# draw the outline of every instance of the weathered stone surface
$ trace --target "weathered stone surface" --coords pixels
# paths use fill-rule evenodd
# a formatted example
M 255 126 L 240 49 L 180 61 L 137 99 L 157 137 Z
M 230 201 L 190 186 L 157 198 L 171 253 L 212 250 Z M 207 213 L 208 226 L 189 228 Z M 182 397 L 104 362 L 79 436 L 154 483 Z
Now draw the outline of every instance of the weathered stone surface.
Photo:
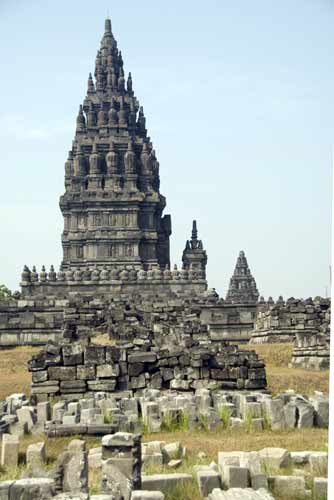
M 1 461 L 1 465 L 7 467 L 17 467 L 18 463 L 19 443 L 19 439 L 15 436 L 10 435 L 12 434 L 3 434 L 2 437 Z
M 305 496 L 305 478 L 298 476 L 271 476 L 268 478 L 269 486 L 272 488 L 273 492 L 285 497 L 289 498 L 292 494 L 297 497 L 299 496 L 301 497 Z
M 9 500 L 16 500 L 20 499 L 25 500 L 49 500 L 54 497 L 54 482 L 52 479 L 42 478 L 28 478 L 26 479 L 15 480 L 10 487 L 9 492 Z
M 327 494 L 328 482 L 327 478 L 317 477 L 315 477 L 314 480 L 313 492 L 313 496 L 314 500 L 326 500 L 327 498 Z
M 134 490 L 133 492 L 132 490 L 131 500 L 164 500 L 165 496 L 162 492 L 158 491 L 146 491 L 142 490 L 138 491 L 139 490 Z
M 274 498 L 266 489 L 261 489 L 256 491 L 249 488 L 245 489 L 239 488 L 232 488 L 227 491 L 224 491 L 220 489 L 214 489 L 210 495 L 208 496 L 208 500 L 274 500 Z
M 30 407 L 26 406 L 17 410 L 17 415 L 18 419 L 21 424 L 26 424 L 28 428 L 28 431 L 31 431 L 35 423 L 36 417 L 35 418 L 34 408 L 29 406 Z
M 206 497 L 216 488 L 221 488 L 221 481 L 220 474 L 216 471 L 207 467 L 198 470 L 196 476 L 197 474 L 197 481 L 201 496 Z
M 250 478 L 249 471 L 246 467 L 242 467 L 233 465 L 225 465 L 222 469 L 222 481 L 224 485 L 228 488 L 246 488 L 250 486 Z
M 51 409 L 50 402 L 46 401 L 48 402 L 42 402 L 37 404 L 37 419 L 38 423 L 44 423 L 49 420 L 51 419 Z
M 263 448 L 259 452 L 260 459 L 266 469 L 272 470 L 289 467 L 291 461 L 291 457 L 289 451 L 285 449 L 279 448 Z
M 28 445 L 26 453 L 26 458 L 27 466 L 29 467 L 42 466 L 46 461 L 46 454 L 45 443 L 43 442 L 39 442 L 32 444 Z
M 327 452 L 312 452 L 309 456 L 309 462 L 311 471 L 315 476 L 315 474 L 320 477 L 324 476 L 324 478 L 327 474 L 328 464 L 328 456 Z

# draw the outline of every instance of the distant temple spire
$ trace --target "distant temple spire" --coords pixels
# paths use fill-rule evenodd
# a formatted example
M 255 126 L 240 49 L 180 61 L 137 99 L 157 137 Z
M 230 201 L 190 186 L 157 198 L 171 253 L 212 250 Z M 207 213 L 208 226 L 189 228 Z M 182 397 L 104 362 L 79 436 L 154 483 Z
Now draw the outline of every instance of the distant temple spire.
M 206 274 L 207 254 L 203 247 L 202 241 L 198 239 L 197 223 L 195 219 L 192 225 L 192 229 L 191 240 L 187 240 L 184 251 L 182 256 L 183 268 L 195 272 L 200 272 L 202 278 L 205 278 Z
M 226 295 L 226 301 L 233 303 L 244 304 L 253 304 L 257 303 L 259 296 L 255 280 L 251 274 L 244 251 L 240 251 L 234 271 L 233 276 L 231 277 L 228 291 Z

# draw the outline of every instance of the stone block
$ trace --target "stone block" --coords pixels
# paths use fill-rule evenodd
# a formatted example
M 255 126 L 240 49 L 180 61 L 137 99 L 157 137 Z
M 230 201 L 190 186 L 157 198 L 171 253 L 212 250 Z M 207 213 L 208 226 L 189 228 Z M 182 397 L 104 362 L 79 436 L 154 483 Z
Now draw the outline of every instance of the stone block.
M 88 464 L 90 469 L 98 469 L 102 467 L 102 447 L 97 447 L 99 448 L 93 448 L 89 450 L 88 459 Z
M 321 396 L 323 397 L 314 397 L 310 398 L 310 402 L 311 402 L 314 408 L 315 412 L 315 425 L 318 427 L 324 428 L 328 428 L 329 422 L 329 400 L 327 397 Z
M 73 366 L 52 366 L 48 368 L 48 372 L 49 378 L 53 380 L 66 381 L 71 381 L 75 380 L 76 376 L 76 368 Z
M 280 468 L 285 468 L 291 466 L 291 457 L 289 451 L 285 449 L 279 448 L 265 448 L 259 451 L 260 460 L 266 470 L 276 470 Z
M 51 418 L 51 409 L 50 402 L 46 401 L 48 402 L 41 402 L 37 404 L 37 422 L 40 423 L 45 423 L 45 422 L 50 420 Z
M 34 408 L 29 406 L 25 406 L 17 410 L 17 414 L 18 420 L 21 424 L 26 424 L 28 427 L 28 431 L 30 432 L 35 424 L 36 418 L 34 411 Z
M 131 496 L 131 500 L 164 500 L 165 496 L 162 492 L 158 491 L 151 491 L 137 490 L 133 490 Z
M 290 453 L 292 464 L 297 465 L 305 465 L 309 463 L 309 459 L 310 455 L 312 452 L 308 451 L 302 451 L 300 452 L 290 452 Z
M 132 389 L 136 389 L 145 388 L 146 386 L 146 379 L 144 374 L 141 375 L 137 377 L 131 377 L 130 382 L 130 386 Z
M 173 459 L 177 459 L 181 457 L 182 455 L 182 447 L 181 443 L 179 441 L 166 444 L 161 448 L 162 453 L 164 457 L 164 460 L 166 463 Z
M 305 481 L 304 477 L 296 476 L 268 476 L 268 482 L 270 487 L 274 494 L 279 494 L 281 497 L 289 499 L 289 498 L 304 497 L 306 489 Z
M 80 440 L 72 440 L 68 446 L 68 452 L 64 452 L 68 457 L 64 463 L 63 488 L 64 492 L 78 493 L 82 492 L 86 493 L 88 490 L 88 461 L 87 452 L 84 450 L 85 442 Z
M 105 364 L 106 360 L 105 347 L 103 346 L 99 346 L 89 345 L 91 346 L 86 346 L 84 350 L 84 364 L 91 365 L 89 364 L 96 365 L 100 365 Z
M 104 391 L 108 392 L 110 391 L 114 391 L 116 387 L 116 381 L 117 380 L 114 379 L 110 380 L 87 380 L 88 388 L 91 391 Z
M 245 467 L 249 469 L 251 478 L 252 477 L 262 473 L 262 470 L 260 457 L 258 452 L 253 451 L 251 452 L 240 452 L 239 464 L 241 467 Z
M 225 465 L 222 469 L 222 478 L 223 484 L 228 488 L 245 488 L 249 487 L 250 483 L 250 478 L 249 469 L 245 467 L 242 467 L 230 465 Z
M 262 410 L 261 403 L 255 402 L 247 402 L 245 405 L 245 415 L 249 415 L 253 418 L 261 418 L 262 414 Z
M 261 473 L 257 474 L 253 474 L 255 475 L 251 476 L 251 486 L 254 490 L 258 490 L 262 488 L 267 489 L 268 489 L 268 480 L 266 475 Z
M 291 401 L 284 405 L 284 416 L 285 424 L 287 428 L 292 429 L 296 427 L 297 423 L 297 407 L 294 401 Z
M 39 442 L 37 443 L 31 444 L 27 447 L 26 456 L 26 462 L 28 467 L 32 467 L 41 466 L 46 462 L 46 452 L 45 443 L 43 442 Z
M 314 477 L 313 494 L 313 499 L 316 500 L 327 500 L 328 496 L 327 495 L 328 482 L 327 478 L 318 477 Z
M 33 383 L 37 383 L 44 382 L 48 380 L 48 374 L 47 370 L 42 370 L 40 371 L 32 372 L 32 381 Z
M 102 492 L 106 492 L 117 491 L 121 494 L 119 498 L 126 500 L 130 500 L 131 496 L 131 483 L 127 477 L 110 461 L 113 459 L 109 459 L 102 462 L 102 473 L 101 488 Z
M 299 418 L 298 419 L 298 428 L 312 428 L 314 424 L 314 420 L 315 414 L 313 406 L 310 404 L 301 402 L 297 402 L 296 404 L 297 406 Z
M 98 365 L 96 369 L 96 376 L 100 378 L 117 377 L 120 375 L 119 365 L 103 364 L 105 365 Z
M 143 364 L 145 363 L 132 363 L 128 365 L 128 374 L 130 377 L 137 376 L 144 372 L 145 365 Z
M 0 481 L 0 500 L 8 500 L 9 498 L 9 493 L 10 489 L 14 482 L 14 480 L 8 480 L 6 481 Z
M 54 482 L 52 479 L 44 478 L 27 478 L 14 481 L 10 488 L 8 500 L 28 499 L 31 500 L 49 500 L 54 497 L 55 491 L 54 486 Z
M 19 445 L 19 439 L 15 436 L 10 435 L 12 434 L 3 434 L 2 437 L 1 461 L 1 465 L 5 467 L 17 467 L 18 463 Z
M 262 418 L 253 418 L 252 421 L 252 427 L 253 431 L 258 432 L 263 430 L 264 428 L 264 419 Z
M 204 468 L 206 469 L 201 469 L 197 471 L 197 481 L 201 496 L 206 497 L 216 488 L 221 488 L 221 483 L 220 474 L 217 472 L 208 468 Z
M 222 471 L 224 466 L 240 466 L 240 459 L 241 455 L 243 452 L 236 451 L 234 452 L 218 452 L 218 465 L 220 470 Z
M 90 365 L 86 364 L 88 365 L 77 365 L 76 370 L 77 368 L 77 379 L 82 380 L 94 380 L 96 376 L 95 367 L 95 365 Z
M 82 364 L 83 360 L 83 348 L 81 343 L 79 342 L 75 342 L 75 343 L 64 345 L 62 348 L 63 358 L 64 364 L 65 366 L 72 365 L 78 365 Z
M 153 363 L 157 360 L 157 356 L 155 353 L 151 352 L 139 352 L 128 355 L 128 363 Z
M 278 399 L 267 399 L 263 402 L 264 406 L 264 410 L 270 422 L 272 430 L 280 430 L 285 427 L 284 410 L 284 403 L 281 399 L 277 398 Z
M 323 476 L 323 477 L 327 476 L 328 464 L 328 456 L 327 452 L 312 452 L 309 457 L 309 462 L 311 471 L 313 475 L 317 475 L 319 477 Z

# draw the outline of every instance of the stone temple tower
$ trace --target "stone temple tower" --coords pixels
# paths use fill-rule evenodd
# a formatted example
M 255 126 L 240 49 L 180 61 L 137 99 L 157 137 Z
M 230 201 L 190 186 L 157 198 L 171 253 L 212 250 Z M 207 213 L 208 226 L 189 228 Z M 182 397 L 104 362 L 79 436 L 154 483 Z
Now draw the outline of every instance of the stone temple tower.
M 90 266 L 100 269 L 105 265 L 123 267 L 129 264 L 136 269 L 159 265 L 165 267 L 170 264 L 169 239 L 171 232 L 171 219 L 169 215 L 162 215 L 167 201 L 159 192 L 159 166 L 152 143 L 147 134 L 144 112 L 134 94 L 131 73 L 125 78 L 122 54 L 112 33 L 111 22 L 107 18 L 100 48 L 97 53 L 95 68 L 95 81 L 90 73 L 88 80 L 87 94 L 77 116 L 75 137 L 65 165 L 65 192 L 60 199 L 60 206 L 64 220 L 64 229 L 62 235 L 63 258 L 62 269 Z
M 182 256 L 183 268 L 192 271 L 200 271 L 205 279 L 206 272 L 207 256 L 206 252 L 203 248 L 202 241 L 198 239 L 197 224 L 195 219 L 193 222 L 191 239 L 186 241 L 186 245 Z
M 255 280 L 251 274 L 244 251 L 240 251 L 233 275 L 230 280 L 229 288 L 226 297 L 227 302 L 238 304 L 256 304 L 259 296 Z

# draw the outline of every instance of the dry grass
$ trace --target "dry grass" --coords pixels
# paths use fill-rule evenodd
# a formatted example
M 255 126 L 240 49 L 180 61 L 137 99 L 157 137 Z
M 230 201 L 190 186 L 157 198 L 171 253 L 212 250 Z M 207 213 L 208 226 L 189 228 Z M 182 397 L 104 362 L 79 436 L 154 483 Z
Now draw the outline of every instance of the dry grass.
M 187 454 L 189 458 L 195 458 L 200 451 L 204 451 L 208 457 L 208 461 L 217 460 L 217 455 L 218 451 L 255 451 L 269 446 L 286 448 L 291 451 L 301 451 L 306 450 L 323 451 L 327 451 L 328 429 L 323 429 L 313 428 L 309 429 L 274 431 L 269 430 L 250 433 L 243 429 L 228 429 L 224 430 L 207 432 L 198 430 L 182 431 L 174 431 L 173 434 L 167 432 L 150 434 L 143 436 L 143 442 L 154 440 L 169 441 L 181 441 L 183 445 L 187 447 Z
M 0 349 L 0 400 L 13 393 L 21 393 L 30 394 L 31 375 L 27 369 L 27 363 L 30 358 L 40 350 L 40 347 L 23 346 L 10 349 Z
M 285 431 L 267 431 L 248 433 L 242 429 L 236 430 L 230 429 L 218 432 L 192 431 L 175 431 L 172 435 L 168 433 L 151 434 L 144 437 L 143 441 L 158 440 L 169 442 L 174 439 L 180 441 L 187 450 L 186 457 L 177 471 L 182 472 L 193 473 L 194 464 L 208 464 L 212 461 L 217 462 L 218 451 L 255 451 L 268 446 L 286 448 L 292 451 L 301 451 L 306 450 L 323 451 L 327 450 L 327 444 L 328 434 L 326 429 L 309 429 Z M 197 500 L 201 499 L 195 478 L 192 482 L 178 486 L 166 494 L 166 500 Z M 149 474 L 173 472 L 165 465 L 144 465 L 143 472 Z M 204 451 L 207 457 L 200 461 L 197 456 L 200 451 Z M 289 471 L 285 470 L 279 471 L 283 474 L 292 474 L 292 469 Z M 274 496 L 279 500 L 289 500 L 278 496 Z M 292 497 L 293 500 L 303 500 L 296 497 Z
M 329 393 L 329 370 L 319 371 L 309 370 L 298 368 L 288 368 L 290 362 L 293 348 L 292 344 L 284 343 L 286 344 L 266 344 L 258 345 L 256 344 L 249 346 L 257 352 L 260 358 L 264 360 L 266 364 L 266 368 L 268 388 L 274 395 L 287 389 L 293 389 L 298 392 L 305 395 L 310 395 L 316 390 Z

